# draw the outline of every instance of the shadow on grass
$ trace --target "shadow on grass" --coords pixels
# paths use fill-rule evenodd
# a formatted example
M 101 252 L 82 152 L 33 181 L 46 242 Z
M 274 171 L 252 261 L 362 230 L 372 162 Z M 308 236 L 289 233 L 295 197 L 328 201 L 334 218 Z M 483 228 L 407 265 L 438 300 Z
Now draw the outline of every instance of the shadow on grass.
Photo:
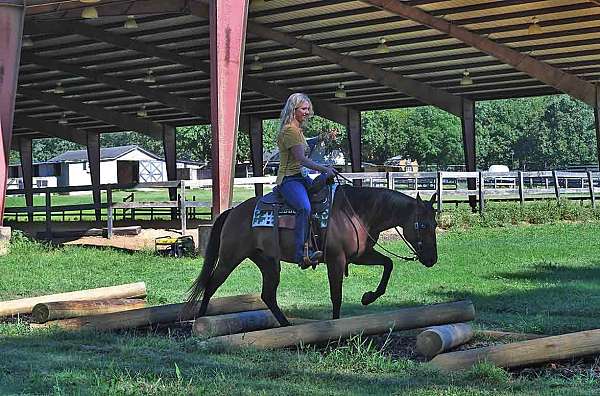
M 4 357 L 0 365 L 0 394 L 20 393 L 45 394 L 50 393 L 73 394 L 99 394 L 110 389 L 117 394 L 163 394 L 170 389 L 176 394 L 182 392 L 189 394 L 190 387 L 211 394 L 340 394 L 388 394 L 390 389 L 429 385 L 433 383 L 444 385 L 446 380 L 422 374 L 428 371 L 427 367 L 404 369 L 400 367 L 388 366 L 374 372 L 340 370 L 323 364 L 316 354 L 297 353 L 297 350 L 264 351 L 240 349 L 219 352 L 202 349 L 197 339 L 176 340 L 163 336 L 145 335 L 140 331 L 104 333 L 89 332 L 75 333 L 45 331 L 11 338 L 0 347 Z M 154 385 L 157 391 L 145 393 Z
M 0 343 L 0 394 L 24 393 L 43 394 L 51 393 L 66 394 L 261 394 L 385 394 L 420 391 L 424 394 L 438 394 L 457 387 L 467 394 L 500 394 L 523 390 L 521 383 L 473 383 L 458 375 L 446 376 L 431 370 L 428 366 L 405 361 L 395 362 L 377 362 L 373 355 L 364 357 L 348 356 L 348 360 L 329 361 L 317 352 L 298 353 L 297 349 L 273 351 L 260 351 L 249 349 L 237 349 L 218 351 L 203 349 L 199 339 L 187 336 L 175 335 L 163 329 L 151 331 L 143 329 L 104 333 L 90 332 L 65 332 L 53 329 L 31 331 L 22 328 Z M 521 293 L 509 293 L 493 296 L 475 294 L 459 296 L 472 299 L 484 315 L 497 314 L 494 310 L 510 303 L 522 304 L 538 296 L 545 291 L 541 288 Z M 399 304 L 380 304 L 366 308 L 357 303 L 345 303 L 345 317 L 358 313 L 372 313 L 417 305 L 413 303 Z M 297 316 L 310 316 L 330 311 L 330 304 L 322 304 L 309 309 L 297 309 Z M 547 384 L 541 381 L 527 384 L 530 394 L 543 394 Z M 456 300 L 457 295 L 441 295 L 443 300 Z
M 496 325 L 509 329 L 527 332 L 550 334 L 558 334 L 600 328 L 600 262 L 594 261 L 584 266 L 569 267 L 549 262 L 540 262 L 521 272 L 498 273 L 488 277 L 489 280 L 506 282 L 505 292 L 494 294 L 456 289 L 450 292 L 433 291 L 436 298 L 451 299 L 471 299 L 475 305 L 478 320 L 483 324 Z

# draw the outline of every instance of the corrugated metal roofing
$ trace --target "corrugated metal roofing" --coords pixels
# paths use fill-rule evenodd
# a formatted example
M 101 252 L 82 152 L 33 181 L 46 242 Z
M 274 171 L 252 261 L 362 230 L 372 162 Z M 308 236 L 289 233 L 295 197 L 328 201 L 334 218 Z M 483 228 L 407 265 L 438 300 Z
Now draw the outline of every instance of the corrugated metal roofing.
M 119 131 L 123 128 L 29 97 L 20 91 L 26 88 L 49 92 L 60 82 L 65 89 L 64 97 L 134 116 L 145 105 L 150 120 L 177 126 L 206 123 L 207 120 L 115 87 L 27 60 L 27 55 L 37 55 L 140 84 L 150 68 L 158 81 L 145 85 L 161 91 L 201 102 L 205 106 L 209 99 L 209 75 L 203 71 L 86 36 L 74 28 L 74 34 L 42 33 L 32 28 L 36 22 L 51 21 L 63 25 L 81 23 L 201 61 L 209 62 L 208 19 L 188 14 L 187 8 L 176 9 L 178 1 L 162 2 L 169 12 L 136 16 L 138 29 L 126 29 L 122 26 L 128 12 L 143 2 L 132 0 L 101 1 L 99 8 L 101 18 L 82 21 L 77 15 L 84 5 L 77 2 L 30 0 L 24 30 L 36 44 L 31 48 L 24 48 L 20 71 L 16 114 L 56 122 L 64 112 L 70 126 L 85 131 L 107 132 Z M 251 3 L 249 20 L 394 72 L 455 94 L 477 100 L 549 94 L 556 93 L 555 89 L 445 34 L 360 1 L 338 0 L 270 0 L 257 7 Z M 591 1 L 531 0 L 514 1 L 500 0 L 406 0 L 408 4 L 559 68 L 594 83 L 600 78 L 600 2 Z M 294 91 L 304 91 L 312 97 L 360 110 L 415 106 L 423 104 L 411 97 L 321 58 L 248 33 L 246 47 L 245 74 Z M 245 87 L 242 96 L 241 114 L 270 118 L 278 117 L 282 103 Z M 527 29 L 533 17 L 540 19 L 541 33 L 529 34 Z M 43 136 L 37 132 L 15 123 L 14 133 Z M 474 85 L 464 86 L 459 83 L 464 70 L 469 70 Z M 335 98 L 334 93 L 339 83 L 345 83 L 347 98 Z M 254 56 L 259 56 L 264 68 L 258 72 L 250 69 Z M 381 54 L 376 48 L 383 36 L 391 51 Z M 109 17 L 106 13 L 123 14 Z

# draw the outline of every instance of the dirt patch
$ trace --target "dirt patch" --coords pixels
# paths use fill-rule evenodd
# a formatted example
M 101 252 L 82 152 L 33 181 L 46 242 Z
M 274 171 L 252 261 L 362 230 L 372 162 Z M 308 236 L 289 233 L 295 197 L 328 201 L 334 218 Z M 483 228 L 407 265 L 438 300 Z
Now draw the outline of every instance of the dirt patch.
M 97 246 L 107 246 L 134 251 L 147 250 L 153 250 L 155 246 L 155 239 L 161 237 L 167 236 L 174 237 L 178 237 L 182 235 L 179 230 L 167 229 L 150 229 L 141 229 L 140 234 L 133 236 L 114 236 L 109 239 L 104 237 L 94 236 L 86 236 L 75 239 L 65 240 L 56 240 L 57 243 L 62 243 L 68 245 Z M 196 242 L 197 239 L 196 230 L 188 230 L 187 235 L 191 235 Z

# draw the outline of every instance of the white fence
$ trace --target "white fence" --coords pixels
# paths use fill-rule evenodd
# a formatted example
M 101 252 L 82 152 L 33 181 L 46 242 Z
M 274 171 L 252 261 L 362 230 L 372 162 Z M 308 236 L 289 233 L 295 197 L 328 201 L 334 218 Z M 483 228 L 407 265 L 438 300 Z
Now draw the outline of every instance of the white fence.
M 426 196 L 437 193 L 437 211 L 442 211 L 444 204 L 466 202 L 473 204 L 479 202 L 479 210 L 484 211 L 486 201 L 499 200 L 508 200 L 519 201 L 522 205 L 526 200 L 539 199 L 572 199 L 589 200 L 595 208 L 596 195 L 600 190 L 600 172 L 569 172 L 555 171 L 523 172 L 519 171 L 502 173 L 481 171 L 483 172 L 383 172 L 343 173 L 341 180 L 358 182 L 364 186 L 388 188 L 400 191 L 413 196 L 418 193 Z M 212 186 L 212 179 L 190 180 L 119 185 L 115 184 L 101 185 L 100 189 L 106 192 L 107 202 L 98 205 L 90 204 L 52 206 L 51 193 L 66 193 L 76 191 L 92 191 L 91 186 L 33 188 L 32 193 L 46 195 L 45 205 L 29 207 L 5 207 L 5 214 L 13 214 L 18 221 L 18 214 L 27 214 L 30 219 L 34 213 L 45 217 L 49 229 L 53 213 L 60 212 L 76 212 L 105 209 L 110 231 L 115 210 L 135 212 L 136 209 L 164 210 L 178 215 L 185 231 L 188 209 L 201 207 L 210 209 L 210 203 L 186 200 L 186 190 L 197 188 L 207 188 Z M 177 189 L 179 198 L 175 201 L 153 202 L 130 202 L 116 203 L 112 202 L 112 191 L 120 189 L 137 190 L 166 188 Z M 258 186 L 275 184 L 275 176 L 234 178 L 234 186 Z M 7 191 L 8 195 L 25 194 L 24 189 L 12 189 Z

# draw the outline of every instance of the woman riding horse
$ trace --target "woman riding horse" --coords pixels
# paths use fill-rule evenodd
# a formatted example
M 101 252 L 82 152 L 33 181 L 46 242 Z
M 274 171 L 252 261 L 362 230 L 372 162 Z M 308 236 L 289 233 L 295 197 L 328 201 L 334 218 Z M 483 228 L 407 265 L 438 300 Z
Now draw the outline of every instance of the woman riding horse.
M 383 265 L 383 274 L 377 289 L 363 294 L 362 303 L 368 305 L 384 294 L 391 274 L 393 262 L 390 258 L 374 250 L 381 231 L 401 226 L 404 240 L 421 263 L 428 267 L 433 266 L 437 260 L 435 211 L 433 207 L 435 193 L 429 202 L 422 200 L 418 194 L 416 199 L 402 193 L 387 189 L 342 185 L 337 188 L 329 218 L 322 260 L 326 263 L 333 309 L 332 318 L 340 318 L 343 277 L 347 276 L 349 263 L 361 265 Z M 273 229 L 262 227 L 252 228 L 252 220 L 257 198 L 251 198 L 237 206 L 224 212 L 215 220 L 210 236 L 201 273 L 192 286 L 186 309 L 188 316 L 203 316 L 206 312 L 210 298 L 234 270 L 244 259 L 249 258 L 257 265 L 262 274 L 262 299 L 282 326 L 290 324 L 277 305 L 276 294 L 280 279 L 280 260 L 298 264 L 300 257 L 306 231 L 279 229 L 279 238 L 273 238 Z M 310 101 L 304 95 L 296 94 L 289 98 L 282 114 L 282 125 L 280 129 L 282 161 L 285 169 L 278 174 L 278 183 L 282 183 L 285 199 L 301 201 L 306 210 L 306 178 L 297 174 L 301 163 L 330 175 L 330 170 L 307 159 L 304 154 L 304 139 L 300 127 L 311 111 Z M 308 212 L 302 212 L 302 222 Z M 200 307 L 196 311 L 196 304 L 200 301 Z
M 294 232 L 295 248 L 294 261 L 303 269 L 312 266 L 322 257 L 322 251 L 309 251 L 305 246 L 309 233 L 309 222 L 311 207 L 308 192 L 309 187 L 314 183 L 320 183 L 321 179 L 314 181 L 303 171 L 307 168 L 321 172 L 317 179 L 334 178 L 334 169 L 318 164 L 307 157 L 308 146 L 302 129 L 313 112 L 312 104 L 309 98 L 300 92 L 290 95 L 281 113 L 279 131 L 277 140 L 280 156 L 280 163 L 277 176 L 277 188 L 284 198 L 287 204 L 295 210 L 295 228 Z

